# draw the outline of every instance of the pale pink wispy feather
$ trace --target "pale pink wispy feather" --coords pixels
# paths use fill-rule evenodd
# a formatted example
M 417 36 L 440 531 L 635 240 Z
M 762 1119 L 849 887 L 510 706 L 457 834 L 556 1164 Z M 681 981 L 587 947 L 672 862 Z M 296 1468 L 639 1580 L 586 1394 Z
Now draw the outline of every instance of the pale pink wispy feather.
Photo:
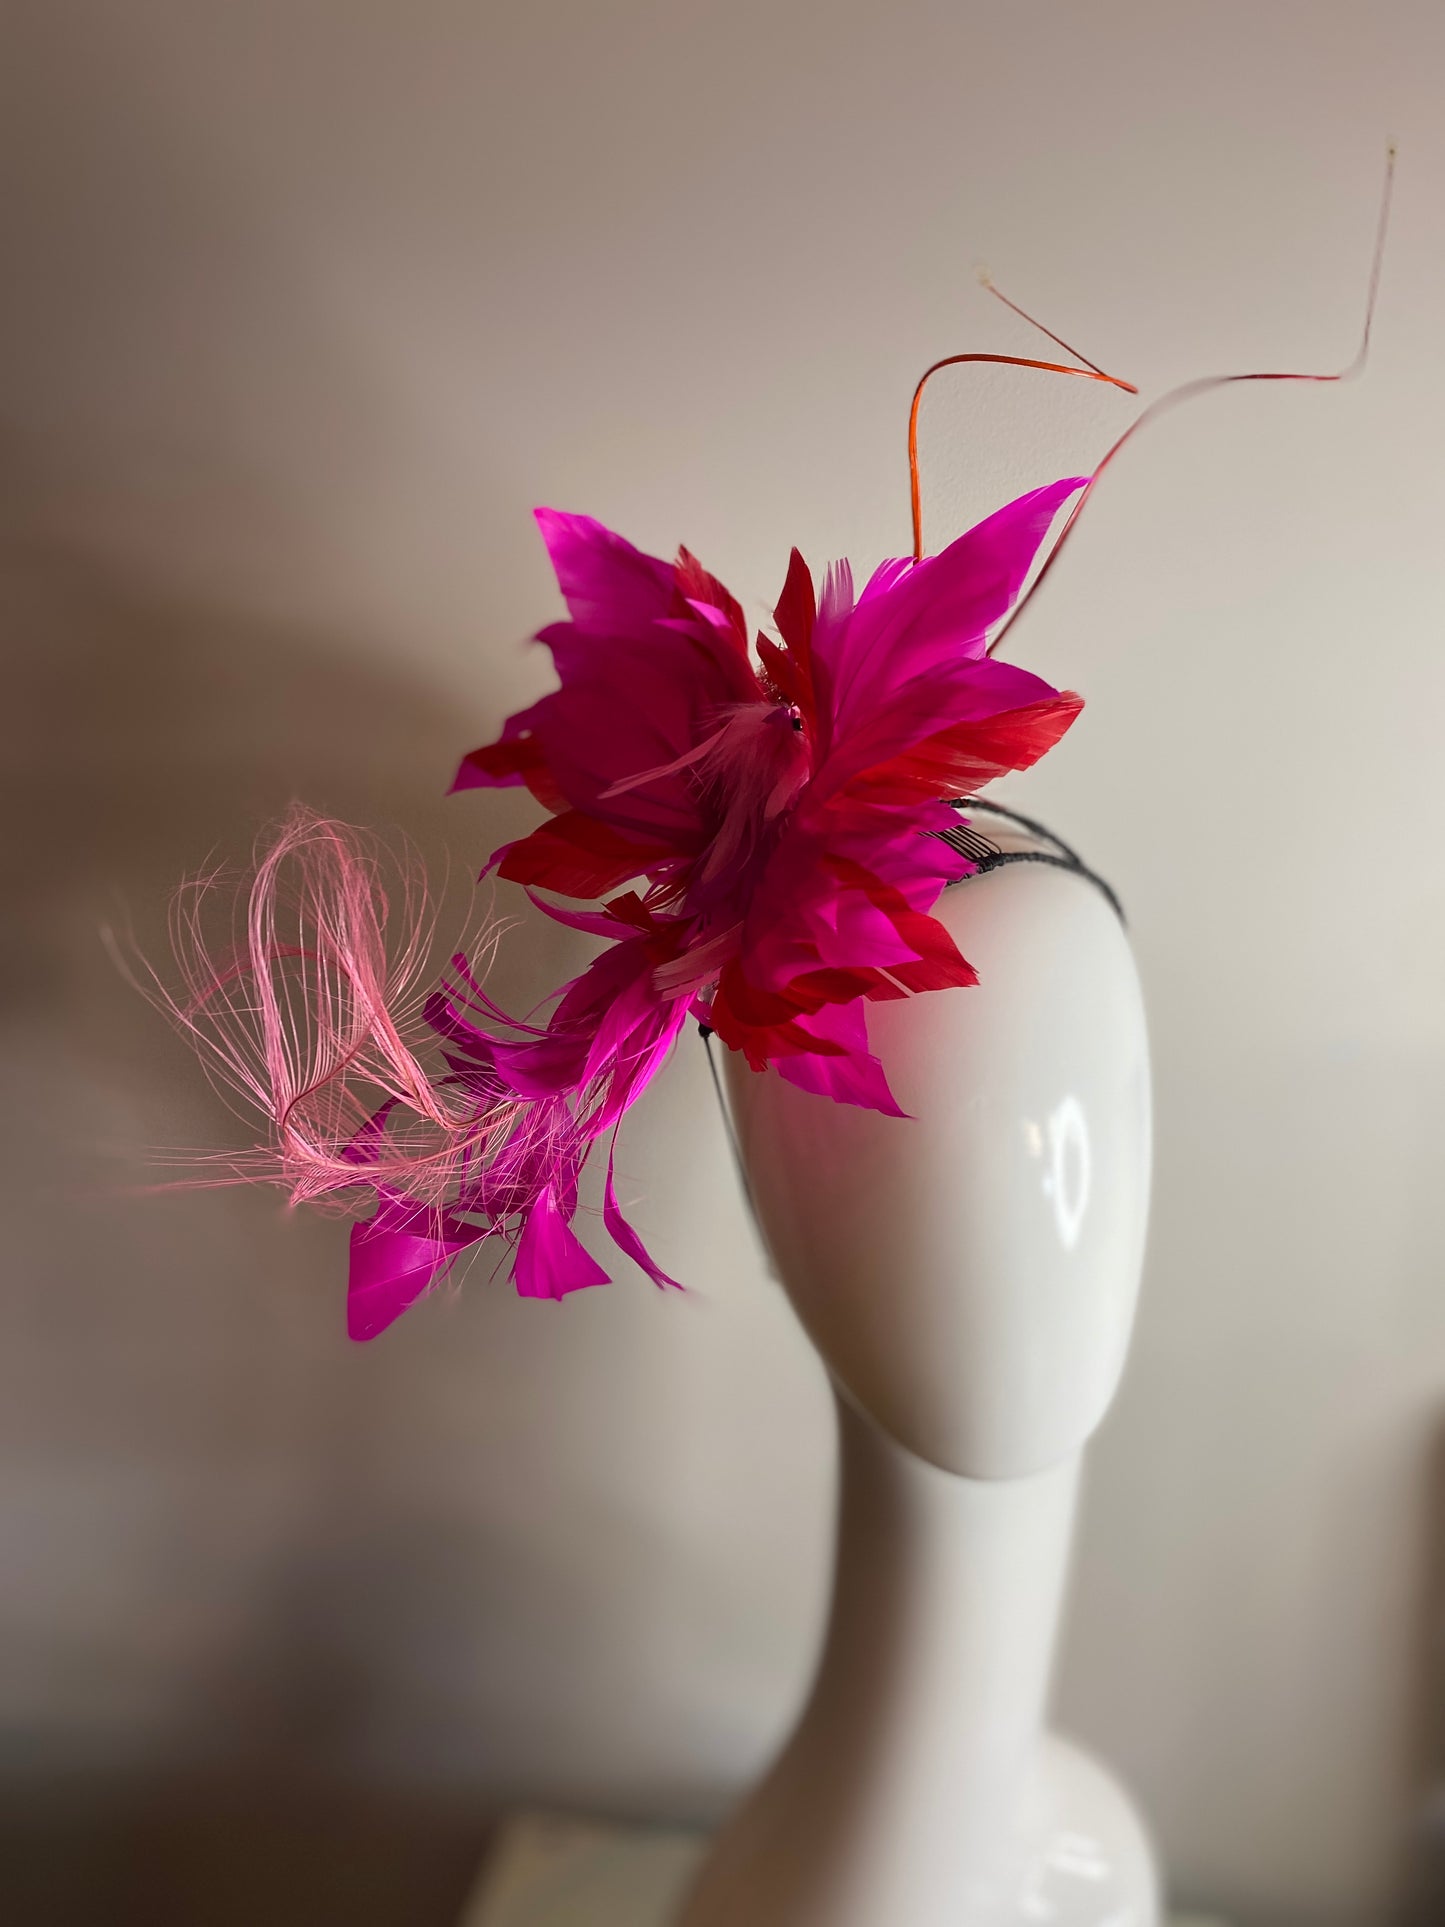
M 407 849 L 395 855 L 369 834 L 296 805 L 259 848 L 251 883 L 238 897 L 216 872 L 191 880 L 178 890 L 171 906 L 171 939 L 181 983 L 175 991 L 152 975 L 146 991 L 197 1049 L 215 1085 L 238 1096 L 249 1120 L 258 1112 L 269 1123 L 268 1143 L 247 1153 L 214 1153 L 209 1181 L 270 1179 L 297 1204 L 356 1194 L 358 1185 L 399 1185 L 418 1204 L 438 1206 L 454 1192 L 462 1173 L 514 1124 L 520 1103 L 501 1094 L 479 1109 L 474 1092 L 426 1068 L 437 1042 L 423 1015 L 435 982 L 433 911 L 420 858 Z M 496 927 L 480 934 L 483 955 L 496 943 Z

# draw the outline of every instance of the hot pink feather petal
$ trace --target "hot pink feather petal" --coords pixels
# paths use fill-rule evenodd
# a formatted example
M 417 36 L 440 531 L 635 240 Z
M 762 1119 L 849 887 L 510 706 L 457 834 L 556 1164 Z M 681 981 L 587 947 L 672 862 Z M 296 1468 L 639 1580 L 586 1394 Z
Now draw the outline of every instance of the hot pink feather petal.
M 350 1236 L 350 1266 L 347 1305 L 347 1335 L 355 1341 L 367 1341 L 379 1335 L 444 1275 L 459 1254 L 487 1233 L 460 1224 L 437 1210 L 383 1197 L 372 1219 L 353 1224 Z
M 534 514 L 572 621 L 582 632 L 601 636 L 626 635 L 669 613 L 675 589 L 675 571 L 671 565 L 642 551 L 593 518 L 539 507 Z
M 827 767 L 829 794 L 856 776 L 875 768 L 946 729 L 960 730 L 969 725 L 981 725 L 1005 713 L 1027 710 L 1056 699 L 1060 693 L 1045 680 L 1017 666 L 983 656 L 977 659 L 961 658 L 933 672 L 878 689 L 868 712 L 845 736 L 838 732 Z
M 558 1204 L 553 1184 L 545 1184 L 528 1210 L 514 1258 L 514 1280 L 519 1296 L 560 1300 L 573 1291 L 607 1284 L 611 1281 L 605 1270 L 580 1242 Z
M 806 1028 L 842 1048 L 837 1054 L 788 1053 L 774 1060 L 779 1075 L 792 1084 L 821 1096 L 899 1118 L 907 1116 L 891 1093 L 881 1061 L 868 1050 L 863 1005 L 831 1005 L 808 1020 Z
M 652 1258 L 641 1238 L 624 1216 L 617 1198 L 615 1184 L 615 1144 L 609 1155 L 604 1191 L 604 1224 L 614 1244 L 627 1256 L 660 1288 L 684 1289 L 679 1282 L 664 1271 Z
M 898 572 L 880 572 L 856 607 L 840 594 L 835 607 L 820 619 L 814 642 L 815 676 L 832 715 L 834 740 L 842 739 L 865 717 L 874 701 L 914 678 L 964 658 L 982 656 L 988 634 L 1014 603 L 1053 521 L 1064 504 L 1086 484 L 1086 478 L 1070 478 L 1033 491 L 1000 509 L 937 555 Z

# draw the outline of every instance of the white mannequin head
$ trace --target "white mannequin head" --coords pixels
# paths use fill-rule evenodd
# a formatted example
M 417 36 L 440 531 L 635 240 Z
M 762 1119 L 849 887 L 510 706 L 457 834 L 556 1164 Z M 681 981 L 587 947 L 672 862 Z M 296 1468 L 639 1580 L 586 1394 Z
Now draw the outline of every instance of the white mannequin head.
M 1150 1172 L 1150 1079 L 1142 1000 L 1128 940 L 1109 901 L 1084 875 L 1021 863 L 948 889 L 934 910 L 979 972 L 979 985 L 869 1006 L 869 1036 L 908 1119 L 889 1118 L 804 1092 L 729 1061 L 731 1103 L 750 1189 L 781 1280 L 842 1392 L 911 1452 L 951 1472 L 976 1478 L 1016 1477 L 1048 1467 L 1079 1450 L 1112 1401 L 1127 1350 L 1142 1261 Z

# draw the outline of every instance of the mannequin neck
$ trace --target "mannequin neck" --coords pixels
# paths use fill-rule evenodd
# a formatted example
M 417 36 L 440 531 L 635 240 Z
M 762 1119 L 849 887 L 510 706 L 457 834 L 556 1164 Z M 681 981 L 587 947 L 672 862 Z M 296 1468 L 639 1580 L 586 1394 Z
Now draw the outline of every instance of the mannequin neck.
M 902 1447 L 843 1395 L 838 1395 L 841 1475 L 834 1609 L 809 1716 L 825 1721 L 835 1700 L 846 1699 L 850 1724 L 859 1718 L 859 1695 L 870 1695 L 880 1724 L 875 1740 L 901 1772 L 909 1801 L 925 1797 L 929 1786 L 952 1804 L 1016 1779 L 1027 1768 L 1043 1717 L 1071 1534 L 1079 1457 L 1023 1479 L 984 1481 L 963 1478 L 929 1465 Z
M 967 1868 L 979 1905 L 1016 1882 L 1035 1815 L 1031 1798 L 1077 1488 L 1078 1456 L 1047 1471 L 1015 1480 L 979 1481 L 955 1476 L 914 1457 L 840 1395 L 841 1481 L 833 1608 L 819 1671 L 801 1723 L 766 1784 L 736 1825 L 728 1858 L 748 1882 L 765 1867 L 770 1905 L 790 1921 L 785 1904 L 799 1907 L 798 1919 L 932 1921 L 940 1899 L 959 1894 L 939 1863 Z M 733 1901 L 722 1869 L 718 1905 Z

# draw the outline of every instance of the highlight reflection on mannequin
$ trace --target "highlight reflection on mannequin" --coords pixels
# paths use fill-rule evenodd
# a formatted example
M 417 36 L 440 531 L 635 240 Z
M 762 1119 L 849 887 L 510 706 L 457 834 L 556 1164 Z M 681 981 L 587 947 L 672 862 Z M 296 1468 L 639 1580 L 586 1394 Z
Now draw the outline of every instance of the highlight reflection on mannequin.
M 1060 1242 L 1065 1250 L 1072 1251 L 1077 1244 L 1089 1202 L 1092 1174 L 1090 1139 L 1083 1105 L 1075 1095 L 1069 1093 L 1049 1114 L 1046 1127 L 1049 1163 L 1042 1179 L 1042 1195 L 1051 1201 Z M 1035 1125 L 1029 1127 L 1030 1148 L 1038 1155 L 1043 1154 L 1044 1136 Z

